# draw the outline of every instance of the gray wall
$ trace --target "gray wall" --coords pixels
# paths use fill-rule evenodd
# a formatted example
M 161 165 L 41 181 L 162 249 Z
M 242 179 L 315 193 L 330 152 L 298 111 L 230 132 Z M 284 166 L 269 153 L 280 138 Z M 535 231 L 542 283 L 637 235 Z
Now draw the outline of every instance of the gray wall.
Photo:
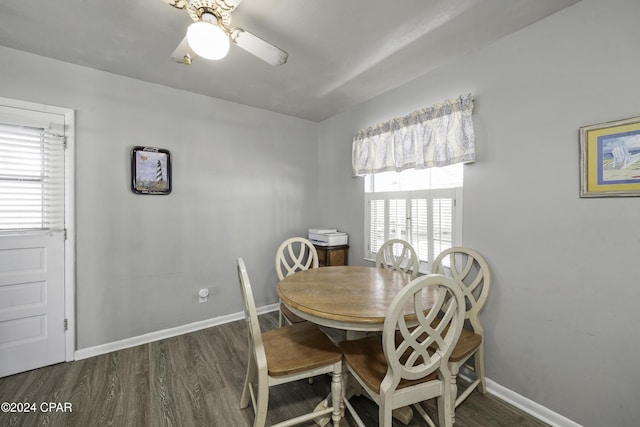
M 584 0 L 574 6 L 445 67 L 322 123 L 319 132 L 320 196 L 323 217 L 351 234 L 350 262 L 363 264 L 363 179 L 350 177 L 351 137 L 358 129 L 470 91 L 476 97 L 474 120 L 477 140 L 477 162 L 465 167 L 463 243 L 484 253 L 494 271 L 494 286 L 482 320 L 486 328 L 487 377 L 585 426 L 637 426 L 640 421 L 640 373 L 635 359 L 640 350 L 637 328 L 640 287 L 637 265 L 640 252 L 640 198 L 579 199 L 578 127 L 640 115 L 638 80 L 640 28 L 640 3 L 635 0 Z
M 317 180 L 317 124 L 229 102 L 213 99 L 0 47 L 0 96 L 72 108 L 76 110 L 77 288 L 77 348 L 80 349 L 241 311 L 235 264 L 236 257 L 244 256 L 255 290 L 257 305 L 276 303 L 274 253 L 281 241 L 293 235 L 302 235 L 314 223 Z M 173 159 L 173 192 L 167 196 L 135 196 L 130 189 L 130 146 L 145 145 L 170 149 Z M 203 287 L 210 288 L 209 303 L 197 303 L 197 291 Z
M 494 286 L 485 313 L 488 376 L 496 382 L 586 426 L 637 426 L 640 376 L 633 355 L 640 353 L 635 306 L 640 297 L 636 267 L 640 245 L 639 198 L 585 200 L 578 197 L 578 127 L 639 115 L 637 80 L 640 3 L 635 0 L 584 1 L 441 69 L 319 124 L 149 84 L 0 47 L 0 96 L 73 108 L 77 110 L 77 336 L 79 349 L 240 311 L 234 258 L 245 256 L 260 306 L 276 302 L 273 254 L 279 243 L 290 235 L 304 234 L 309 226 L 332 225 L 350 233 L 350 263 L 363 265 L 363 180 L 351 178 L 351 137 L 358 129 L 470 91 L 476 98 L 477 163 L 465 167 L 463 242 L 483 252 L 494 269 Z M 174 157 L 174 192 L 168 196 L 136 196 L 129 191 L 129 148 L 135 144 L 170 148 Z M 197 290 L 204 286 L 213 290 L 208 304 L 197 304 Z

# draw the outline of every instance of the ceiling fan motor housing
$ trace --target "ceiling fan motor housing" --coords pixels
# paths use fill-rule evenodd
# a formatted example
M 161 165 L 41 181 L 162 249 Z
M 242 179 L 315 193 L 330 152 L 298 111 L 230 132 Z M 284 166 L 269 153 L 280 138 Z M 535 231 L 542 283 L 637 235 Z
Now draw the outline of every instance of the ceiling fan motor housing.
M 201 20 L 203 14 L 209 13 L 215 16 L 219 23 L 226 27 L 231 24 L 231 13 L 240 2 L 235 0 L 236 5 L 231 6 L 227 3 L 234 3 L 230 0 L 226 1 L 222 0 L 189 0 L 188 3 L 187 10 L 191 18 L 196 22 Z

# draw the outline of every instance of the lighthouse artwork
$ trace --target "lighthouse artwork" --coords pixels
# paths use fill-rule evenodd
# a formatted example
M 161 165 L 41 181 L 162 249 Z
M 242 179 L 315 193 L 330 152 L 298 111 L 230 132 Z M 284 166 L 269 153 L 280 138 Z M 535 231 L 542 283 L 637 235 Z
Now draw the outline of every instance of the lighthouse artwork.
M 132 192 L 139 194 L 169 194 L 171 191 L 171 156 L 168 150 L 150 147 L 137 146 L 132 148 L 131 152 L 132 170 Z

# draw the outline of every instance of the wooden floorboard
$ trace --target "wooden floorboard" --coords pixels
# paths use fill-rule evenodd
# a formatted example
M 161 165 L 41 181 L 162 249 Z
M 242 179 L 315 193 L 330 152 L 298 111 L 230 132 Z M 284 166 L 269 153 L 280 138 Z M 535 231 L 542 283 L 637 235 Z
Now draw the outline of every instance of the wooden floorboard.
M 218 426 L 222 427 L 251 426 L 253 421 L 252 408 L 241 410 L 239 404 L 247 359 L 247 342 L 245 321 L 238 321 L 191 333 L 83 360 L 54 365 L 0 379 L 0 402 L 35 403 L 37 411 L 26 413 L 0 413 L 0 426 L 190 426 Z M 517 409 L 489 395 L 482 395 L 475 391 L 456 411 L 456 425 L 474 427 L 541 427 L 545 424 Z M 329 393 L 330 385 L 329 376 L 315 378 L 313 384 L 303 381 L 271 388 L 267 426 L 310 410 Z M 350 400 L 367 426 L 377 426 L 377 406 L 362 395 Z M 261 327 L 264 331 L 277 327 L 277 312 L 260 316 Z M 427 424 L 415 415 L 408 427 L 423 427 Z M 62 405 L 58 408 L 42 411 L 41 404 L 51 402 Z M 435 402 L 428 402 L 427 411 L 437 420 Z M 353 420 L 348 416 L 341 422 L 341 427 L 354 427 Z M 72 411 L 62 410 L 65 403 L 70 403 Z M 394 419 L 394 427 L 405 426 Z

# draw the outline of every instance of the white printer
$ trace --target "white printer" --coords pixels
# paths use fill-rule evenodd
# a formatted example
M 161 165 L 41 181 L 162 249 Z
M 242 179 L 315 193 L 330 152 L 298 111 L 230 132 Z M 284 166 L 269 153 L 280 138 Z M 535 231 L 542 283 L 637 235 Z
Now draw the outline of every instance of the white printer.
M 343 232 L 338 232 L 338 229 L 328 228 L 309 228 L 308 239 L 314 244 L 320 246 L 331 246 L 344 245 L 348 244 L 348 234 Z

